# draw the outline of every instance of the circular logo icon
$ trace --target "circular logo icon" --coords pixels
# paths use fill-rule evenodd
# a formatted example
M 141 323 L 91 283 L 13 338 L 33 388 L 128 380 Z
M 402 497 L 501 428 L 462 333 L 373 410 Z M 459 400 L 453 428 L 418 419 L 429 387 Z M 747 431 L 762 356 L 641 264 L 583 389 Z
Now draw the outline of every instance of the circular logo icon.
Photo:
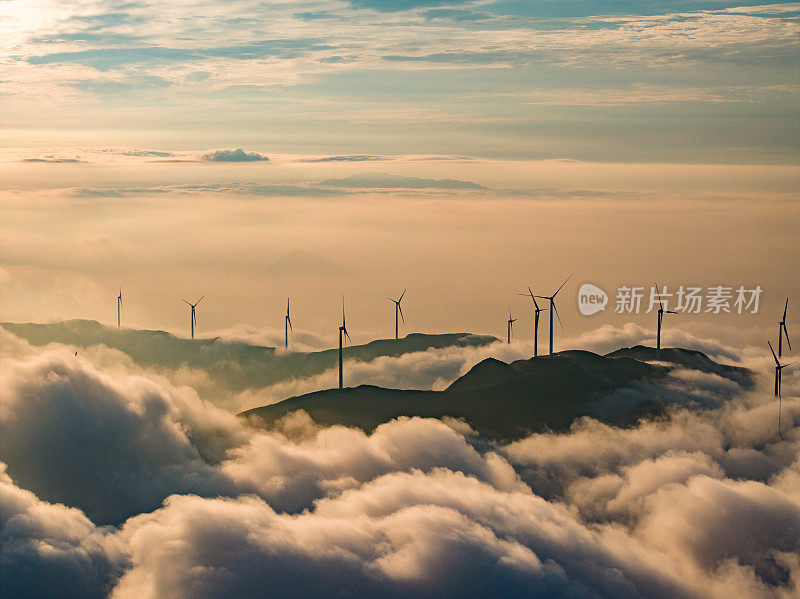
M 608 302 L 608 296 L 601 288 L 589 283 L 585 283 L 580 288 L 578 294 L 578 306 L 581 313 L 588 316 L 604 310 Z

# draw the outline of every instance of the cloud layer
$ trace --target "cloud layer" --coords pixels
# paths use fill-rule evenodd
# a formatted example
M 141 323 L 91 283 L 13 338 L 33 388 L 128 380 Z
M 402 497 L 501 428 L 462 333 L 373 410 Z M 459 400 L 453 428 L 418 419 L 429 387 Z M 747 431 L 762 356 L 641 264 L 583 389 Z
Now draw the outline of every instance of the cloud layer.
M 212 162 L 247 162 L 270 161 L 267 156 L 254 152 L 247 152 L 239 148 L 232 150 L 218 150 L 202 155 L 204 160 Z
M 671 419 L 619 430 L 585 419 L 568 433 L 535 435 L 508 446 L 490 447 L 462 423 L 404 418 L 379 427 L 370 435 L 343 427 L 321 428 L 299 413 L 269 431 L 254 430 L 197 397 L 191 389 L 117 365 L 102 364 L 58 346 L 36 349 L 5 333 L 2 354 L 6 383 L 0 401 L 3 470 L 0 474 L 0 565 L 9 597 L 45 595 L 55 587 L 82 597 L 234 597 L 265 593 L 298 596 L 477 596 L 706 597 L 719 596 L 790 597 L 800 590 L 800 435 L 796 381 L 789 379 L 784 405 L 789 426 L 780 441 L 774 432 L 774 401 L 760 389 L 709 412 L 676 412 Z
M 149 0 L 138 0 L 119 7 L 96 1 L 30 6 L 21 0 L 4 2 L 6 118 L 51 143 L 53 128 L 83 131 L 87 122 L 129 144 L 143 123 L 164 144 L 179 138 L 199 140 L 200 147 L 225 139 L 227 144 L 260 143 L 266 130 L 278 146 L 340 156 L 428 153 L 618 160 L 701 161 L 795 163 L 797 128 L 792 107 L 797 85 L 787 85 L 797 68 L 797 20 L 792 5 L 769 5 L 741 2 L 446 2 L 442 0 L 322 0 L 313 6 L 279 1 L 265 13 L 257 1 L 243 0 L 232 6 L 195 2 L 167 7 Z M 46 102 L 48 109 L 30 113 L 31 101 Z M 726 126 L 733 119 L 740 123 L 737 132 Z

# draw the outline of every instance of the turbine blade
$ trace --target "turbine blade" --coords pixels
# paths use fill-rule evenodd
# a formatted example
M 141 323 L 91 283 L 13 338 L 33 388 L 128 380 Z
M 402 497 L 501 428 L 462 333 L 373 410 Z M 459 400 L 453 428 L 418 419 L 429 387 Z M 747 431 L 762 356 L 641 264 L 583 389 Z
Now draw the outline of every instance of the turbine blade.
M 183 301 L 188 305 L 192 306 L 192 304 L 186 300 L 182 298 L 179 298 Z
M 525 296 L 529 296 L 532 300 L 536 309 L 538 309 L 539 308 L 534 295 L 530 287 L 528 287 L 528 293 L 521 293 L 517 295 Z
M 678 314 L 678 312 L 674 311 L 665 311 L 665 313 L 672 314 Z
M 782 369 L 786 367 L 791 366 L 797 364 L 797 362 L 793 362 L 791 363 L 785 364 L 780 366 L 779 368 Z
M 661 295 L 661 288 L 660 290 L 658 284 L 655 284 L 655 287 L 658 293 L 658 299 L 660 308 L 663 312 L 663 305 L 660 297 Z
M 790 351 L 792 350 L 791 345 L 788 334 L 788 329 L 786 328 L 785 321 L 782 325 L 783 332 L 785 337 Z
M 404 290 L 399 299 L 398 298 L 398 302 L 401 302 L 407 290 L 408 289 L 404 289 Z
M 292 324 L 290 319 L 287 315 L 287 320 L 289 327 L 290 331 L 294 332 L 293 331 Z
M 788 296 L 785 303 L 785 306 L 783 316 L 783 322 L 785 323 L 787 313 L 788 305 Z
M 772 353 L 774 360 L 777 366 L 780 367 L 780 364 L 778 359 L 772 347 L 770 342 L 768 340 L 768 344 Z
M 562 329 L 562 332 L 564 329 L 563 324 L 560 318 L 560 316 L 557 310 L 557 308 L 554 302 L 553 301 L 552 306 L 554 311 L 558 319 L 560 325 Z
M 568 280 L 572 277 L 574 273 L 573 273 L 568 276 L 557 290 L 553 295 L 552 297 L 555 297 L 558 293 L 564 286 Z
M 399 302 L 398 301 L 397 305 L 403 323 L 405 323 L 402 308 Z
M 201 298 L 196 301 L 194 305 L 195 305 L 195 306 L 201 302 L 204 297 L 205 296 L 201 296 Z

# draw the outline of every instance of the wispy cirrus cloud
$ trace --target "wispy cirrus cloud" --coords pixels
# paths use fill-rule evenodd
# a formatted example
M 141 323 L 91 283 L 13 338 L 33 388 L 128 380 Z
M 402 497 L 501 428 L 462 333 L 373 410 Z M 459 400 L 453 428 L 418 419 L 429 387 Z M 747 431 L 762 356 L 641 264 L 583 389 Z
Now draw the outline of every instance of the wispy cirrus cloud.
M 24 123 L 31 98 L 45 98 L 52 107 L 45 115 L 56 128 L 76 101 L 92 112 L 123 103 L 126 114 L 146 110 L 155 129 L 179 132 L 178 122 L 203 123 L 201 130 L 232 119 L 223 109 L 232 103 L 288 143 L 304 145 L 324 125 L 331 147 L 317 150 L 334 156 L 359 152 L 346 142 L 354 123 L 385 146 L 368 149 L 369 154 L 399 155 L 415 152 L 395 129 L 413 126 L 418 133 L 435 129 L 424 152 L 496 155 L 503 146 L 527 147 L 524 143 L 506 144 L 505 139 L 545 138 L 555 135 L 560 144 L 546 144 L 551 157 L 618 159 L 634 144 L 642 147 L 625 158 L 649 152 L 660 161 L 681 152 L 688 158 L 712 150 L 706 146 L 732 117 L 749 129 L 745 137 L 760 151 L 746 149 L 729 133 L 724 139 L 726 161 L 745 162 L 744 153 L 786 162 L 793 151 L 788 97 L 757 91 L 790 80 L 797 66 L 797 24 L 790 6 L 708 2 L 635 3 L 583 2 L 499 2 L 469 3 L 361 0 L 345 4 L 333 1 L 313 6 L 271 5 L 268 17 L 247 1 L 230 7 L 198 6 L 190 17 L 176 7 L 154 9 L 149 2 L 130 3 L 123 11 L 93 4 L 40 15 L 36 9 L 9 10 L 4 39 L 8 57 L 5 78 L 9 119 Z M 603 116 L 614 132 L 613 139 L 592 129 L 590 109 L 602 102 L 578 97 L 608 89 L 618 96 L 635 87 L 665 90 L 660 96 L 641 94 L 638 103 L 656 113 L 635 115 L 639 128 L 627 124 L 632 115 Z M 664 107 L 667 96 L 685 104 L 690 113 L 703 112 L 694 124 L 678 118 Z M 532 90 L 550 96 L 535 103 L 546 112 L 536 111 L 521 96 Z M 387 123 L 368 118 L 377 96 L 381 97 Z M 739 104 L 726 116 L 711 108 L 711 103 Z M 430 118 L 410 121 L 405 115 L 424 106 Z M 738 85 L 756 90 L 744 102 L 732 87 Z M 157 97 L 184 108 L 166 115 Z M 330 100 L 337 100 L 352 116 L 331 127 L 343 110 Z M 580 134 L 597 141 L 597 147 L 572 141 Z M 667 122 L 688 128 L 685 135 L 675 135 Z M 601 105 L 611 108 L 630 104 L 622 99 Z M 455 105 L 463 118 L 446 118 Z M 567 113 L 580 106 L 579 120 Z M 512 95 L 489 97 L 501 89 Z M 552 130 L 540 130 L 546 122 L 553 122 Z M 690 135 L 701 127 L 705 136 Z
M 359 154 L 361 155 L 350 155 L 328 156 L 316 158 L 312 158 L 302 159 L 306 162 L 367 162 L 376 161 L 393 160 L 395 157 L 370 155 Z
M 86 161 L 76 158 L 45 157 L 41 158 L 25 158 L 21 159 L 21 162 L 32 163 L 46 163 L 50 164 L 69 163 L 80 163 Z
M 383 173 L 364 173 L 366 174 L 353 175 L 339 179 L 327 179 L 320 182 L 322 187 L 349 188 L 377 188 L 400 189 L 452 189 L 475 190 L 486 190 L 484 186 L 468 181 L 449 179 L 428 179 Z

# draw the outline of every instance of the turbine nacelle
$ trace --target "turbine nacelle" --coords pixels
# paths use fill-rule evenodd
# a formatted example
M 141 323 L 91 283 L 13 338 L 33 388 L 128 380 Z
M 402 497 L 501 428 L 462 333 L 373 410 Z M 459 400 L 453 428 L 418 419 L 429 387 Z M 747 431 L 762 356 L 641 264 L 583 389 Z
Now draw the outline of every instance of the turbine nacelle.
M 779 437 L 782 438 L 781 421 L 781 417 L 782 399 L 781 390 L 782 370 L 787 367 L 796 364 L 796 362 L 784 364 L 781 364 L 779 359 L 771 345 L 771 344 L 768 340 L 768 344 L 775 362 L 775 394 L 779 399 L 778 430 Z
M 771 345 L 772 344 L 768 341 L 769 346 L 774 360 L 776 365 L 776 371 L 779 371 L 789 366 L 796 364 L 796 362 L 781 364 Z
M 194 327 L 197 323 L 196 314 L 196 307 L 205 296 L 202 296 L 193 304 L 183 298 L 180 299 L 190 306 L 191 311 L 190 320 L 191 332 L 192 340 L 194 337 Z
M 346 327 L 346 320 L 344 302 L 344 298 L 342 301 L 342 324 L 339 328 L 340 333 L 342 333 L 347 340 L 347 342 L 351 344 L 352 342 Z
M 392 298 L 386 298 L 390 301 L 394 303 L 398 311 L 403 323 L 405 323 L 401 303 L 407 290 L 405 288 L 400 297 L 396 300 Z
M 201 296 L 201 298 L 200 298 L 193 304 L 186 300 L 182 298 L 181 297 L 182 301 L 183 301 L 192 308 L 195 308 L 200 302 L 204 297 L 205 296 Z
M 538 314 L 543 311 L 547 311 L 547 308 L 540 308 L 536 299 L 538 297 L 543 297 L 534 295 L 530 287 L 528 287 L 528 293 L 520 293 L 517 295 L 528 297 L 532 299 L 534 305 L 535 313 Z
M 117 298 L 118 318 L 118 328 L 122 327 L 121 326 L 121 311 L 123 307 L 123 302 L 122 295 L 121 286 L 120 284 L 119 291 Z
M 782 320 L 778 323 L 779 325 L 779 356 L 782 352 L 782 341 L 784 337 L 785 338 L 790 351 L 792 349 L 790 341 L 788 334 L 788 330 L 786 326 L 786 321 L 788 306 L 788 299 L 787 297 L 785 304 Z

